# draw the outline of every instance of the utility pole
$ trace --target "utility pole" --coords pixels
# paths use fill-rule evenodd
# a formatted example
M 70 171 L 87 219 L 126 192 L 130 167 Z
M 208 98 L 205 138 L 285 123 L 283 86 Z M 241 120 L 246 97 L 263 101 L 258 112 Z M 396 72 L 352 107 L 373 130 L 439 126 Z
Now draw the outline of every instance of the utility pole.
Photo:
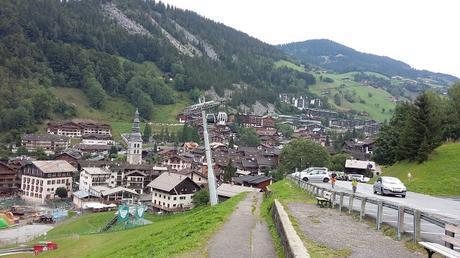
M 205 151 L 207 163 L 208 177 L 208 182 L 210 202 L 211 206 L 215 206 L 218 202 L 216 184 L 216 180 L 212 165 L 212 159 L 208 133 L 207 124 L 206 113 L 206 109 L 209 109 L 219 105 L 217 102 L 211 101 L 206 102 L 204 97 L 200 97 L 200 103 L 187 107 L 184 111 L 185 114 L 189 114 L 201 112 L 203 127 L 203 135 L 205 146 Z

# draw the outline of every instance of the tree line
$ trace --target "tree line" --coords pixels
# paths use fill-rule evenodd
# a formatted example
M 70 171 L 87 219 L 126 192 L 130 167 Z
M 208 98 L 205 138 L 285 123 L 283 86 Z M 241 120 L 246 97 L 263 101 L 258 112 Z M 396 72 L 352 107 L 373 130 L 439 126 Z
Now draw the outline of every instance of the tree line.
M 405 160 L 423 162 L 427 160 L 432 151 L 446 141 L 457 141 L 460 137 L 460 83 L 457 83 L 449 89 L 447 96 L 443 97 L 431 92 L 425 92 L 417 97 L 413 103 L 409 102 L 404 102 L 397 105 L 392 118 L 389 123 L 383 126 L 380 131 L 376 143 L 376 149 L 374 153 L 374 160 L 381 164 L 389 165 L 399 161 Z

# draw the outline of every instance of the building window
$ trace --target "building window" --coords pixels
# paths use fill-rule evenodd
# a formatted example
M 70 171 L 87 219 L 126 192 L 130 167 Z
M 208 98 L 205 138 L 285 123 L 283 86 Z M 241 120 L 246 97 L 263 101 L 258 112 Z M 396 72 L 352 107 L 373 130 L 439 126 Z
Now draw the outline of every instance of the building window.
M 177 200 L 177 197 L 174 197 L 173 200 Z

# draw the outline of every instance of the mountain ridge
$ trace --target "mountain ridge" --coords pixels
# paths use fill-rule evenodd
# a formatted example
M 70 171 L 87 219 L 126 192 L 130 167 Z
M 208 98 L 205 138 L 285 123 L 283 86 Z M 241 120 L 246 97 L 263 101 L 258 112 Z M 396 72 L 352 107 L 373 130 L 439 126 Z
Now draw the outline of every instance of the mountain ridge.
M 361 52 L 352 48 L 328 39 L 313 39 L 309 40 L 277 45 L 279 49 L 305 63 L 316 65 L 339 73 L 343 73 L 356 71 L 361 72 L 367 72 L 367 71 L 380 73 L 389 76 L 402 76 L 413 79 L 417 79 L 424 78 L 434 80 L 436 83 L 448 86 L 460 78 L 449 74 L 416 69 L 404 62 L 390 57 Z

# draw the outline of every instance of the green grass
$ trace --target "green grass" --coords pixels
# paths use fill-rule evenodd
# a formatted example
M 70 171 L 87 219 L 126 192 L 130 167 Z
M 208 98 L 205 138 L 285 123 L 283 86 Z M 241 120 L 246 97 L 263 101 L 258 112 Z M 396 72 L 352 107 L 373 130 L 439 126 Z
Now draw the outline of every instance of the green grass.
M 445 144 L 436 149 L 430 156 L 429 160 L 421 164 L 413 162 L 404 161 L 383 169 L 383 175 L 398 177 L 407 186 L 408 190 L 421 193 L 439 196 L 460 196 L 460 143 L 448 143 L 450 144 Z M 407 176 L 408 172 L 412 173 L 412 179 L 409 183 Z
M 305 69 L 298 65 L 286 60 L 279 60 L 274 63 L 274 65 L 276 68 L 285 67 L 301 72 L 305 72 Z
M 122 98 L 108 97 L 107 102 L 101 110 L 94 109 L 89 104 L 88 99 L 82 90 L 74 88 L 55 87 L 51 90 L 57 97 L 67 103 L 76 107 L 77 113 L 77 118 L 84 119 L 90 119 L 102 122 L 106 122 L 111 124 L 113 131 L 114 139 L 119 142 L 121 141 L 120 133 L 126 133 L 131 131 L 133 115 L 135 111 L 135 107 Z M 153 123 L 152 128 L 154 132 L 159 132 L 162 127 L 168 127 L 169 132 L 177 132 L 182 126 L 177 125 L 177 115 L 187 106 L 192 104 L 187 93 L 178 93 L 177 103 L 167 105 L 154 105 L 153 117 L 152 121 Z M 40 131 L 45 131 L 45 126 L 40 127 Z M 141 129 L 143 130 L 145 123 L 141 123 Z M 63 119 L 59 117 L 55 117 L 55 119 Z
M 134 106 L 127 102 L 125 99 L 121 98 L 108 97 L 105 106 L 100 110 L 95 109 L 90 106 L 88 99 L 82 90 L 74 88 L 54 87 L 50 89 L 58 98 L 62 100 L 68 104 L 75 106 L 77 113 L 78 118 L 86 119 L 90 119 L 107 122 L 112 121 L 131 121 L 135 110 Z
M 282 252 L 281 243 L 271 216 L 271 209 L 274 199 L 278 199 L 282 204 L 286 204 L 290 202 L 298 202 L 315 203 L 313 198 L 307 193 L 298 187 L 292 182 L 286 179 L 274 183 L 270 186 L 271 194 L 269 197 L 265 197 L 261 207 L 261 214 L 266 220 L 273 238 L 275 241 L 275 247 L 279 256 L 284 257 Z M 311 257 L 315 258 L 318 257 L 345 257 L 350 255 L 351 251 L 347 249 L 336 250 L 317 243 L 309 239 L 300 228 L 296 219 L 289 215 L 291 221 L 297 233 L 301 238 Z M 289 210 L 285 207 L 286 212 L 289 214 Z
M 199 254 L 199 256 L 206 256 L 206 245 L 210 237 L 225 221 L 245 195 L 241 194 L 213 207 L 201 207 L 185 213 L 163 216 L 151 216 L 147 218 L 154 222 L 145 226 L 109 233 L 90 233 L 104 225 L 113 216 L 111 212 L 85 215 L 73 222 L 61 225 L 49 232 L 48 239 L 57 242 L 59 246 L 58 250 L 44 253 L 40 256 L 47 257 L 168 257 L 184 254 Z M 80 237 L 59 237 L 69 232 L 78 232 Z
M 316 76 L 317 83 L 309 87 L 312 92 L 322 96 L 327 96 L 331 105 L 339 110 L 345 111 L 348 110 L 353 110 L 361 112 L 367 112 L 370 118 L 380 121 L 389 120 L 393 113 L 389 111 L 394 109 L 396 105 L 391 99 L 392 95 L 383 90 L 361 84 L 353 81 L 353 73 L 338 74 L 328 73 L 317 75 Z M 340 106 L 335 105 L 334 100 L 334 95 L 340 91 L 338 90 L 356 92 L 356 96 L 362 99 L 366 103 L 360 103 L 359 101 L 352 103 L 342 98 L 342 105 Z M 335 81 L 331 83 L 321 82 L 319 76 L 328 77 Z M 382 113 L 382 108 L 386 109 L 384 113 Z M 370 93 L 373 97 L 368 97 Z M 342 83 L 345 87 L 341 88 Z M 378 74 L 372 73 L 377 76 Z M 383 75 L 379 75 L 380 76 L 385 77 Z

